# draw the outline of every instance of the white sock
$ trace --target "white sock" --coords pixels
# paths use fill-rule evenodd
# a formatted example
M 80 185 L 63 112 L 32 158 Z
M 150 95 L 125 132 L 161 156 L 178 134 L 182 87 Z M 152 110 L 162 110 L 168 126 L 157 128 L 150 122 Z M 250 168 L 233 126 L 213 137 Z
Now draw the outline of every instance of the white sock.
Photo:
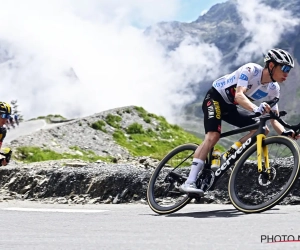
M 196 158 L 193 158 L 193 162 L 191 168 L 191 172 L 190 170 L 189 176 L 185 183 L 188 184 L 194 183 L 196 180 L 199 172 L 203 169 L 204 165 L 204 161 L 200 159 Z

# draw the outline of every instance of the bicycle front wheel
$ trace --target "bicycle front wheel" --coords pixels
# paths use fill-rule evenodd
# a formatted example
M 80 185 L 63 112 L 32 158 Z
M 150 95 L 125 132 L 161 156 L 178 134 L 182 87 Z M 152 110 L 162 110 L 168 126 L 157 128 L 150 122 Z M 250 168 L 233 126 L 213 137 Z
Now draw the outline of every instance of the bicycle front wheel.
M 245 213 L 255 213 L 262 212 L 273 207 L 286 197 L 288 193 L 295 183 L 299 174 L 299 152 L 297 144 L 291 138 L 280 136 L 276 136 L 263 139 L 263 146 L 267 146 L 268 150 L 269 164 L 270 168 L 268 173 L 265 167 L 265 158 L 262 159 L 263 172 L 258 172 L 257 159 L 257 145 L 255 144 L 248 149 L 242 156 L 234 168 L 229 181 L 229 196 L 231 201 L 235 208 Z
M 184 183 L 187 178 L 190 171 L 190 167 L 192 163 L 194 153 L 197 147 L 197 144 L 185 144 L 175 148 L 168 154 L 165 157 L 159 164 L 151 176 L 147 190 L 147 197 L 148 203 L 151 209 L 155 212 L 159 214 L 167 214 L 175 212 L 182 208 L 191 201 L 192 198 L 187 195 L 180 192 L 179 190 L 179 186 Z

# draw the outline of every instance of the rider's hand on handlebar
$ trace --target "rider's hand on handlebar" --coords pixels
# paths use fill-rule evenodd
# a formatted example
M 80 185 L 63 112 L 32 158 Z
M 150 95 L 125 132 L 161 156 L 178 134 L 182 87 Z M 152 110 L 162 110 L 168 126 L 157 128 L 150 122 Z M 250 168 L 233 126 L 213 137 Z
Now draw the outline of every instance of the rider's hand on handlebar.
M 6 166 L 9 162 L 11 158 L 12 152 L 13 151 L 9 148 L 2 148 L 0 152 L 0 155 L 5 157 L 3 158 L 1 158 L 0 161 L 0 166 Z
M 264 113 L 269 113 L 271 109 L 271 108 L 267 103 L 263 102 L 257 107 L 253 108 L 253 112 L 255 113 L 266 114 Z
M 300 139 L 300 135 L 296 135 L 294 131 L 291 129 L 290 130 L 284 131 L 283 131 L 281 135 L 290 137 L 291 138 L 296 139 L 296 141 L 299 137 Z
M 3 159 L 0 159 L 0 166 L 6 166 L 8 163 L 5 158 L 1 158 Z

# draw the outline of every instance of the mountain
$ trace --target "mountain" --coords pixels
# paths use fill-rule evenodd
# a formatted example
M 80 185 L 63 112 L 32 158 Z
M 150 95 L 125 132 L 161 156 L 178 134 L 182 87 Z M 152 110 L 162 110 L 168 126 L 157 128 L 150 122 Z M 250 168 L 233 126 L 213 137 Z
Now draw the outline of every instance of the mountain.
M 187 37 L 197 38 L 205 43 L 213 44 L 222 52 L 222 64 L 227 65 L 232 72 L 243 63 L 235 62 L 239 52 L 243 48 L 253 39 L 242 23 L 242 19 L 237 9 L 237 4 L 236 0 L 229 0 L 229 1 L 212 6 L 209 11 L 192 22 L 188 23 L 176 22 L 162 22 L 145 30 L 145 35 L 155 35 L 158 41 L 164 45 L 167 50 L 176 50 L 182 41 Z M 287 121 L 292 122 L 299 122 L 298 118 L 300 113 L 297 100 L 300 96 L 300 86 L 298 83 L 300 79 L 299 63 L 300 61 L 300 25 L 297 25 L 293 32 L 285 32 L 276 46 L 287 50 L 293 55 L 296 60 L 296 64 L 295 69 L 291 72 L 287 81 L 281 85 L 281 91 L 280 108 L 288 111 Z M 198 94 L 199 98 L 185 108 L 186 118 L 190 121 L 199 118 L 201 119 L 202 114 L 201 105 L 203 96 L 211 85 L 211 81 L 203 81 L 199 83 Z M 266 0 L 261 2 L 275 9 L 285 9 L 292 12 L 293 17 L 300 18 L 300 4 L 298 0 L 292 0 L 288 1 L 282 0 Z M 252 61 L 263 65 L 262 56 L 258 57 L 252 57 Z M 222 72 L 221 68 L 221 75 L 229 73 L 228 68 Z M 250 62 L 245 60 L 244 63 Z M 265 13 L 268 15 L 273 13 Z M 188 122 L 186 125 L 192 124 Z

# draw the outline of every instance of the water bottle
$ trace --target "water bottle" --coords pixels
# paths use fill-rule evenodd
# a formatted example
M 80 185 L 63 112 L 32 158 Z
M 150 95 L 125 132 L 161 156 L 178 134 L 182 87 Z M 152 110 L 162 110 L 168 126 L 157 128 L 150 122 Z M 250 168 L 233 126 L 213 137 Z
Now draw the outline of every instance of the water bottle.
M 242 146 L 242 143 L 240 141 L 236 141 L 238 142 L 235 142 L 227 152 L 223 154 L 223 160 L 224 160 L 228 159 L 231 155 L 235 153 L 236 150 Z
M 220 167 L 220 163 L 221 151 L 217 149 L 215 149 L 212 154 L 212 159 L 211 163 L 212 163 L 211 168 L 214 172 L 215 171 Z

